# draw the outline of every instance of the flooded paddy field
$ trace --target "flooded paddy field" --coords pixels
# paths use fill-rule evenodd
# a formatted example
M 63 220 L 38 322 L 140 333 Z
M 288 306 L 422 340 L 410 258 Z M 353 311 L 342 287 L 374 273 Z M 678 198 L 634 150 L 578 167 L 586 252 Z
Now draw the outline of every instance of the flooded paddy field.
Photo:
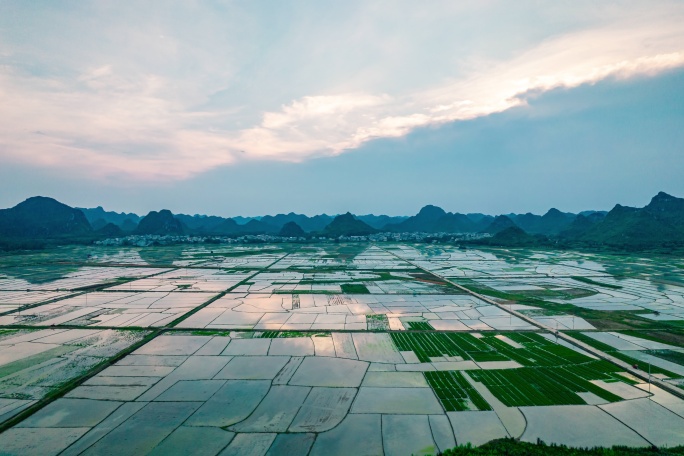
M 111 248 L 65 247 L 49 251 L 0 257 L 0 454 L 303 454 L 436 454 L 458 444 L 481 444 L 503 436 L 577 446 L 669 446 L 684 445 L 684 280 L 680 260 L 594 255 L 572 252 L 517 250 L 468 250 L 434 245 L 360 244 L 228 245 Z

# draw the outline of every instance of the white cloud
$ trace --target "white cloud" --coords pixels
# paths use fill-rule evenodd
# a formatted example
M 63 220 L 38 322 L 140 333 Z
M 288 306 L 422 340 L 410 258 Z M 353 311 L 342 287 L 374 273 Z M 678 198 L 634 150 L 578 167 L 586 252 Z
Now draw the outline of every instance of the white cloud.
M 243 160 L 276 160 L 299 161 L 312 157 L 339 154 L 376 138 L 403 136 L 418 127 L 469 119 L 500 112 L 525 103 L 523 93 L 595 83 L 610 77 L 621 78 L 654 74 L 684 65 L 684 7 L 666 2 L 645 11 L 598 11 L 588 24 L 581 22 L 560 34 L 547 30 L 541 40 L 531 38 L 513 47 L 505 42 L 480 55 L 462 54 L 451 21 L 458 19 L 466 25 L 470 19 L 462 9 L 440 13 L 439 8 L 419 17 L 435 27 L 434 34 L 422 28 L 397 32 L 374 27 L 365 10 L 351 12 L 351 16 L 307 30 L 321 39 L 315 40 L 294 26 L 279 37 L 260 38 L 259 19 L 238 11 L 229 25 L 205 16 L 193 27 L 176 23 L 130 29 L 125 13 L 112 29 L 86 30 L 94 40 L 57 62 L 54 55 L 76 44 L 73 39 L 60 43 L 17 44 L 7 39 L 0 51 L 0 158 L 55 168 L 74 169 L 100 179 L 182 179 Z M 237 40 L 232 28 L 250 39 Z M 394 10 L 392 19 L 406 21 L 399 13 Z M 127 48 L 114 45 L 119 39 L 127 43 Z M 409 46 L 413 36 L 421 46 Z M 351 33 L 357 24 L 364 33 Z M 348 60 L 350 70 L 338 66 Z M 388 50 L 398 55 L 380 56 Z M 436 49 L 423 48 L 431 41 Z M 455 56 L 448 51 L 453 43 Z

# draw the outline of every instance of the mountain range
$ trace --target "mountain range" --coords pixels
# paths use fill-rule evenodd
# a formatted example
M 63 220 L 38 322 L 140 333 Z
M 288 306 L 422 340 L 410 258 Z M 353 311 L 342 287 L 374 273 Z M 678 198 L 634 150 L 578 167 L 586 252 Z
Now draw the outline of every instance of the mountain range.
M 543 215 L 527 214 L 505 214 L 494 216 L 476 213 L 467 214 L 446 212 L 441 207 L 426 205 L 415 216 L 359 215 L 348 213 L 336 216 L 322 214 L 313 216 L 291 213 L 272 216 L 227 218 L 216 216 L 173 214 L 168 210 L 153 211 L 143 217 L 133 213 L 121 213 L 106 211 L 102 208 L 73 208 L 47 197 L 32 197 L 12 208 L 0 210 L 0 240 L 25 239 L 86 239 L 138 234 L 220 236 L 235 236 L 249 234 L 267 234 L 295 237 L 318 235 L 330 237 L 367 235 L 378 232 L 467 233 L 488 233 L 493 236 L 482 242 L 494 245 L 568 244 L 594 246 L 601 245 L 633 248 L 684 245 L 684 199 L 660 192 L 643 208 L 626 207 L 618 204 L 609 212 L 587 211 L 576 214 L 568 213 L 552 208 Z

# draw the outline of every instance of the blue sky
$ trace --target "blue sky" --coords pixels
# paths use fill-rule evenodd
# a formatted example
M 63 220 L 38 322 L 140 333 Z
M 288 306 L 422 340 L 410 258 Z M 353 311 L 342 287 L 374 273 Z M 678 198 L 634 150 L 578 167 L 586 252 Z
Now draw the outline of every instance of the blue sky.
M 643 206 L 659 189 L 684 197 L 684 128 L 684 2 L 443 2 L 294 2 L 36 2 L 4 1 L 0 7 L 0 207 L 8 207 L 33 194 L 52 196 L 71 205 L 140 212 L 168 208 L 176 212 L 228 215 L 255 215 L 280 212 L 414 214 L 423 204 L 437 204 L 450 211 L 495 213 L 559 210 L 610 209 L 614 203 Z

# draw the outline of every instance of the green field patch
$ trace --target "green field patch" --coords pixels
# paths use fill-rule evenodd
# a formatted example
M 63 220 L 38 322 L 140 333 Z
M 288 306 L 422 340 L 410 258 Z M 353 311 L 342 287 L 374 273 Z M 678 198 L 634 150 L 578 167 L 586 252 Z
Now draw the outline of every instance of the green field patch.
M 434 327 L 431 326 L 429 322 L 413 321 L 408 321 L 410 322 L 406 322 L 409 327 L 406 329 L 413 330 L 434 330 Z
M 515 361 L 524 366 L 554 366 L 585 363 L 592 359 L 569 348 L 557 344 L 535 333 L 511 333 L 506 336 L 524 347 L 522 348 L 515 348 L 503 341 L 493 336 L 487 335 L 481 339 L 488 344 L 501 354 Z
M 329 332 L 324 332 L 312 334 L 310 333 L 298 331 L 264 331 L 258 338 L 271 338 L 269 339 L 278 338 L 291 338 L 310 337 L 312 336 L 317 337 L 327 337 L 332 334 Z
M 345 283 L 341 285 L 341 289 L 343 293 L 352 294 L 370 294 L 370 292 L 366 286 L 362 284 L 356 283 Z
M 486 401 L 463 376 L 461 372 L 457 371 L 435 371 L 424 373 L 425 378 L 447 412 L 452 411 L 481 410 L 480 411 L 492 410 L 490 406 Z
M 622 401 L 620 397 L 603 389 L 589 381 L 602 379 L 608 374 L 603 371 L 607 368 L 599 360 L 596 367 L 587 366 L 583 369 L 578 369 L 574 366 L 560 367 L 530 367 L 515 369 L 470 371 L 469 374 L 473 380 L 483 383 L 501 402 L 510 407 L 529 406 L 570 405 L 580 405 L 586 402 L 576 393 L 583 392 L 590 392 L 609 402 Z
M 480 360 L 485 352 L 489 358 L 486 360 L 502 360 L 506 361 L 510 359 L 504 356 L 497 355 L 495 349 L 481 340 L 467 333 L 390 333 L 392 339 L 400 351 L 413 351 L 421 362 L 430 362 L 430 358 L 446 356 L 452 357 L 459 356 L 465 360 L 472 359 L 471 353 Z

